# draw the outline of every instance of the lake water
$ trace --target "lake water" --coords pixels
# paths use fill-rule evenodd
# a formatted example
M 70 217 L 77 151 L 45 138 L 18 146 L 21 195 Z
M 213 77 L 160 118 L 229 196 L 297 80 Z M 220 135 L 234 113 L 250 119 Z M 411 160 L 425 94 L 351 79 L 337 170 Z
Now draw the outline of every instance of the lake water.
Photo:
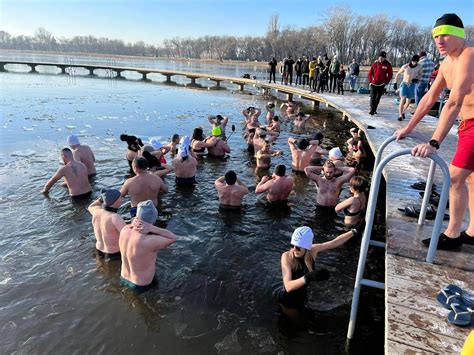
M 221 90 L 192 89 L 142 81 L 55 75 L 52 71 L 37 75 L 23 73 L 0 73 L 0 203 L 3 233 L 0 239 L 0 353 L 59 354 L 110 353 L 222 354 L 287 353 L 342 353 L 344 348 L 360 242 L 354 240 L 339 248 L 319 254 L 316 265 L 329 269 L 330 280 L 311 285 L 308 301 L 308 321 L 298 327 L 280 313 L 274 294 L 281 285 L 280 255 L 287 250 L 293 229 L 306 224 L 315 230 L 315 242 L 324 242 L 337 236 L 343 230 L 342 215 L 330 220 L 316 213 L 314 184 L 298 175 L 288 210 L 272 210 L 254 190 L 258 180 L 241 135 L 242 109 L 249 106 L 263 107 L 268 98 Z M 72 203 L 64 188 L 55 185 L 47 198 L 39 192 L 59 166 L 58 153 L 71 133 L 78 134 L 82 143 L 90 145 L 96 154 L 98 175 L 93 188 L 95 198 L 102 187 L 120 187 L 128 176 L 128 165 L 124 157 L 126 145 L 118 139 L 123 131 L 142 137 L 158 136 L 166 143 L 173 133 L 190 135 L 194 127 L 201 125 L 209 131 L 207 114 L 226 114 L 238 130 L 230 139 L 231 157 L 224 162 L 206 158 L 199 164 L 196 187 L 190 191 L 175 189 L 173 176 L 165 178 L 170 190 L 160 201 L 160 221 L 180 237 L 174 245 L 158 254 L 156 269 L 159 286 L 139 296 L 119 284 L 120 261 L 102 261 L 94 256 L 94 237 L 86 203 Z M 355 337 L 350 353 L 383 352 L 384 319 L 383 292 L 363 289 Z M 284 155 L 273 159 L 273 166 L 283 162 L 289 169 L 291 159 L 286 141 L 289 136 L 306 136 L 317 130 L 323 131 L 328 145 L 342 145 L 349 137 L 348 126 L 335 111 L 316 110 L 306 134 L 293 135 L 289 122 L 283 125 L 283 131 L 273 148 L 284 150 Z M 232 168 L 250 188 L 243 210 L 237 213 L 220 211 L 213 181 Z M 383 251 L 370 251 L 366 276 L 383 279 Z M 249 68 L 220 68 L 207 65 L 202 70 L 237 75 Z M 119 212 L 127 218 L 129 205 L 126 201 Z M 340 198 L 350 196 L 345 187 Z M 384 235 L 380 225 L 379 237 Z

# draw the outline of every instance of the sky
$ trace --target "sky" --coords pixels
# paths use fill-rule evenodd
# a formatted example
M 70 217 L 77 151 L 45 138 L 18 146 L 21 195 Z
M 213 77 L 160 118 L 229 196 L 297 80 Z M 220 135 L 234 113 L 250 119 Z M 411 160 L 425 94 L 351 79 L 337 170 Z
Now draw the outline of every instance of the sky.
M 282 27 L 288 26 L 298 28 L 314 25 L 323 18 L 324 12 L 332 6 L 341 6 L 346 9 L 351 9 L 356 15 L 371 16 L 383 13 L 390 18 L 402 18 L 409 22 L 425 26 L 432 26 L 437 18 L 447 12 L 457 13 L 462 19 L 465 25 L 474 25 L 474 0 L 369 0 L 365 1 L 309 0 L 147 0 L 0 0 L 0 29 L 14 35 L 22 34 L 32 36 L 39 27 L 43 27 L 57 37 L 72 37 L 76 35 L 89 35 L 121 39 L 127 42 L 141 41 L 155 45 L 174 37 L 189 37 L 194 38 L 206 35 L 263 36 L 266 32 L 270 16 L 275 12 L 278 16 Z

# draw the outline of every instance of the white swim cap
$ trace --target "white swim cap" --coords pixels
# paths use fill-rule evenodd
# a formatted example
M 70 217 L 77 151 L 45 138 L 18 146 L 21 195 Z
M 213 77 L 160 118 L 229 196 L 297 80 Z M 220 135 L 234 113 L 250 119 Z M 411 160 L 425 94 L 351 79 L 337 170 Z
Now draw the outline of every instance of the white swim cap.
M 329 154 L 329 157 L 333 157 L 334 158 L 339 159 L 343 158 L 343 155 L 339 147 L 335 147 L 330 150 L 328 154 Z
M 312 229 L 306 226 L 302 226 L 302 227 L 297 228 L 293 233 L 291 240 L 291 244 L 307 250 L 311 250 L 314 235 Z
M 70 135 L 67 137 L 67 141 L 69 146 L 78 145 L 80 144 L 78 137 L 75 135 Z
M 188 136 L 183 136 L 185 137 L 182 137 L 179 144 L 178 153 L 179 156 L 184 158 L 185 157 L 189 156 L 189 148 L 191 143 L 190 140 Z
M 149 142 L 150 145 L 155 149 L 159 149 L 163 146 L 162 145 L 157 138 L 151 138 Z

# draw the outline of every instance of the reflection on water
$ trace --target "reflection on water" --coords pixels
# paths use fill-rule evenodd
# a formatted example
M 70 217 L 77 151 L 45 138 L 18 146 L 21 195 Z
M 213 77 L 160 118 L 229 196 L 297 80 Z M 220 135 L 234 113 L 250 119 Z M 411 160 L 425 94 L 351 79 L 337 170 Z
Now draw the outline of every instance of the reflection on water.
M 124 159 L 125 145 L 118 139 L 121 133 L 126 132 L 145 138 L 157 135 L 165 143 L 173 133 L 189 135 L 194 127 L 201 125 L 207 129 L 207 115 L 221 113 L 228 115 L 231 124 L 241 125 L 241 108 L 251 106 L 263 107 L 266 101 L 257 96 L 231 95 L 226 92 L 206 92 L 137 82 L 121 81 L 110 86 L 107 80 L 90 79 L 78 77 L 72 86 L 63 75 L 54 76 L 1 73 L 0 80 L 2 94 L 0 98 L 0 207 L 2 211 L 2 226 L 0 276 L 0 344 L 2 352 L 49 353 L 126 353 L 134 352 L 199 353 L 294 353 L 311 349 L 323 353 L 343 352 L 359 246 L 358 240 L 318 256 L 317 263 L 331 272 L 331 279 L 311 286 L 305 325 L 297 328 L 279 313 L 273 294 L 281 284 L 280 254 L 288 248 L 291 233 L 295 227 L 305 224 L 314 228 L 316 243 L 332 239 L 343 229 L 343 216 L 321 216 L 315 207 L 315 187 L 303 176 L 295 176 L 295 188 L 290 197 L 287 208 L 269 206 L 264 197 L 255 195 L 255 165 L 246 152 L 246 145 L 237 132 L 229 141 L 233 153 L 228 160 L 201 159 L 196 176 L 198 183 L 193 189 L 176 189 L 173 175 L 165 179 L 170 189 L 160 200 L 160 220 L 181 238 L 172 247 L 159 253 L 156 268 L 158 285 L 140 296 L 119 285 L 120 261 L 99 259 L 94 254 L 94 238 L 86 202 L 72 204 L 65 188 L 56 185 L 47 198 L 39 192 L 58 166 L 58 151 L 66 144 L 66 136 L 73 132 L 79 135 L 83 143 L 90 145 L 96 154 L 98 175 L 94 183 L 93 199 L 104 186 L 121 187 L 126 177 L 128 165 Z M 362 351 L 368 341 L 381 352 L 383 341 L 383 299 L 381 294 L 363 290 L 367 293 L 361 301 L 354 352 Z M 245 207 L 240 211 L 220 211 L 213 182 L 231 168 L 252 191 L 245 199 Z M 348 129 L 333 112 L 318 111 L 305 136 L 318 129 L 324 131 L 327 145 L 342 145 L 349 136 Z M 285 121 L 282 133 L 272 148 L 284 150 L 283 156 L 274 158 L 272 164 L 284 163 L 289 169 L 291 159 L 287 145 L 291 124 Z M 125 202 L 119 212 L 128 219 L 128 206 Z M 346 188 L 340 197 L 346 197 L 350 194 Z

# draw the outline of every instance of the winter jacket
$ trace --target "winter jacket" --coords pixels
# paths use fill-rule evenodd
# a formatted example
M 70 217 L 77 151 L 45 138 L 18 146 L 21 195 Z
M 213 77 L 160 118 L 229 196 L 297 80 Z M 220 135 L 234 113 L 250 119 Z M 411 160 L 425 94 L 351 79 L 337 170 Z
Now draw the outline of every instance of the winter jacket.
M 330 66 L 329 70 L 330 74 L 337 75 L 340 69 L 340 64 L 338 60 L 333 60 Z
M 377 60 L 371 67 L 368 74 L 368 79 L 370 84 L 378 86 L 387 85 L 391 81 L 393 74 L 392 65 L 386 59 L 381 63 Z

